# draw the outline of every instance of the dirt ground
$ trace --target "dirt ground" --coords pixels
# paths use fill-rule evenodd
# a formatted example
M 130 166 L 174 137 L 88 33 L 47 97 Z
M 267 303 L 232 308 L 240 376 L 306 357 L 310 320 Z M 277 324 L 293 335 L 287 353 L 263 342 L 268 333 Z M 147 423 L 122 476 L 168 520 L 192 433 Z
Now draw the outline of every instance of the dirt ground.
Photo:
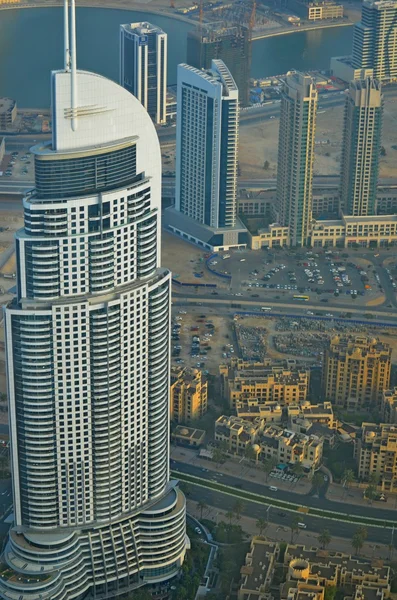
M 172 272 L 174 278 L 181 282 L 188 283 L 214 283 L 219 287 L 223 288 L 227 287 L 227 281 L 210 273 L 205 266 L 205 252 L 201 250 L 197 247 L 165 231 L 162 231 L 162 266 L 169 268 Z M 202 274 L 200 278 L 195 277 L 194 273 Z M 190 291 L 194 291 L 193 287 Z
M 1 274 L 11 274 L 16 272 L 16 256 L 14 252 L 12 255 L 3 266 L 0 270 Z
M 251 177 L 261 178 L 268 177 L 274 177 L 277 173 L 278 133 L 279 129 L 279 119 L 265 119 L 259 124 L 240 127 L 239 163 L 242 177 L 246 178 Z M 343 106 L 330 107 L 324 112 L 319 108 L 317 120 L 314 174 L 339 175 L 343 126 Z M 387 154 L 380 161 L 380 177 L 397 177 L 397 149 L 393 149 L 391 145 L 396 145 L 397 133 L 397 119 L 395 115 L 396 107 L 392 99 L 385 102 L 382 138 L 382 144 Z M 269 164 L 269 168 L 265 171 L 263 167 L 266 160 Z M 321 98 L 318 103 L 321 105 Z

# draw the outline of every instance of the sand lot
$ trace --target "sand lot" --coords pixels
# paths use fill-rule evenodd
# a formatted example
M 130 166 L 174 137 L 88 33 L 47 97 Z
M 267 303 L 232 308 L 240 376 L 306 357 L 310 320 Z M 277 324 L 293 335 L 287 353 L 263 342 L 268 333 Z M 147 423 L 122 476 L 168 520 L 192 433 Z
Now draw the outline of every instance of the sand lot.
M 244 126 L 240 128 L 239 163 L 242 177 L 266 178 L 275 176 L 277 172 L 277 160 L 279 119 L 264 119 L 261 123 L 250 126 Z M 343 125 L 343 106 L 328 107 L 325 112 L 319 110 L 317 120 L 315 159 L 314 174 L 331 175 L 339 174 Z M 397 119 L 395 115 L 396 107 L 393 99 L 385 102 L 382 138 L 382 144 L 386 151 L 386 155 L 380 159 L 380 177 L 397 177 L 397 151 L 391 147 L 396 144 L 397 136 Z M 265 160 L 269 162 L 269 167 L 266 171 L 263 168 Z
M 205 267 L 205 252 L 199 248 L 163 230 L 162 233 L 162 266 L 168 268 L 172 271 L 174 278 L 181 282 L 198 284 L 207 283 L 213 283 L 222 288 L 228 287 L 224 280 L 211 274 Z M 224 266 L 221 260 L 218 264 L 219 268 L 227 268 L 226 260 Z M 202 275 L 202 277 L 195 277 L 194 273 Z M 194 292 L 193 286 L 189 292 Z

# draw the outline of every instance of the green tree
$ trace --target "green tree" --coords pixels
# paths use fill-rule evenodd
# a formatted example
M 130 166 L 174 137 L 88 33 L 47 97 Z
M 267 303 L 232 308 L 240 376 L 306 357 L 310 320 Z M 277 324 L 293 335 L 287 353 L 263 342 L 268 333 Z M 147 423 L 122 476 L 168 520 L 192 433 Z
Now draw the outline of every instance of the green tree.
M 352 469 L 345 469 L 342 476 L 342 482 L 344 486 L 348 489 L 349 489 L 351 482 L 352 484 L 355 480 L 355 475 Z
M 336 586 L 330 585 L 331 586 L 326 586 L 324 596 L 325 600 L 334 600 L 336 595 L 337 590 Z
M 366 527 L 364 526 L 359 526 L 357 529 L 357 531 L 364 541 L 366 540 L 368 536 L 368 532 Z
M 265 480 L 267 481 L 270 473 L 278 463 L 278 461 L 274 458 L 269 458 L 271 459 L 266 459 L 262 464 L 262 469 L 265 474 Z
M 236 520 L 240 520 L 244 507 L 243 502 L 240 500 L 236 500 L 236 501 L 233 507 L 233 512 L 235 516 Z
M 222 463 L 224 459 L 224 455 L 223 451 L 219 448 L 214 448 L 212 452 L 213 461 L 214 461 L 217 466 L 218 466 Z
M 202 521 L 203 515 L 203 511 L 207 509 L 208 508 L 207 504 L 203 501 L 202 500 L 198 502 L 197 507 L 200 511 L 200 518 Z
M 148 590 L 144 588 L 140 588 L 127 596 L 128 600 L 152 600 L 152 596 Z
M 386 156 L 386 151 L 384 147 L 385 146 L 381 146 L 380 151 L 380 156 L 382 157 Z
M 320 544 L 322 549 L 325 549 L 330 543 L 332 539 L 332 537 L 328 529 L 323 529 L 318 537 L 318 540 Z
M 259 518 L 256 522 L 256 526 L 259 532 L 259 535 L 262 536 L 262 535 L 267 528 L 268 526 L 268 522 L 263 518 Z
M 298 477 L 300 477 L 303 475 L 304 471 L 304 469 L 301 463 L 299 462 L 295 462 L 292 468 L 293 473 Z
M 359 555 L 359 553 L 364 544 L 364 541 L 358 532 L 356 531 L 354 535 L 353 536 L 351 543 L 352 546 L 356 552 L 357 555 Z
M 225 516 L 229 523 L 230 526 L 234 517 L 234 513 L 231 511 L 229 511 L 225 513 Z
M 270 165 L 269 161 L 267 160 L 265 160 L 264 163 L 263 168 L 264 170 L 268 170 Z
M 377 490 L 375 485 L 371 484 L 366 488 L 365 493 L 365 497 L 369 502 L 371 505 L 375 499 L 377 495 Z
M 370 474 L 368 480 L 369 484 L 376 487 L 378 485 L 379 481 L 379 475 L 375 472 L 374 472 Z
M 244 456 L 249 460 L 256 460 L 257 456 L 257 454 L 254 449 L 252 445 L 248 445 L 245 449 L 244 452 Z
M 290 526 L 291 534 L 290 543 L 292 544 L 294 541 L 294 537 L 299 531 L 299 527 L 298 522 L 299 524 L 299 519 L 296 515 L 292 520 Z
M 367 538 L 368 534 L 367 529 L 363 526 L 359 526 L 353 536 L 352 541 L 351 543 L 357 554 L 358 555 L 363 546 L 365 541 Z
M 324 479 L 322 474 L 318 471 L 314 473 L 314 474 L 311 481 L 312 487 L 318 493 L 320 489 L 324 483 Z

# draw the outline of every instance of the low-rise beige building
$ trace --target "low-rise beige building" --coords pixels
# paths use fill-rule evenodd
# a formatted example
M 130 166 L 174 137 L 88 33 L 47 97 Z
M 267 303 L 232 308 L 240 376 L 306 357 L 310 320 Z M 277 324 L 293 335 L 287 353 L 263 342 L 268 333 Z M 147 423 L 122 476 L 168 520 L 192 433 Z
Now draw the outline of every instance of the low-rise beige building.
M 291 464 L 300 463 L 307 471 L 311 471 L 321 464 L 323 453 L 323 440 L 317 436 L 313 435 L 308 435 L 291 431 L 273 425 L 264 427 L 255 438 L 256 445 L 259 446 L 259 455 L 262 460 L 274 459 L 283 464 Z
M 373 248 L 384 247 L 392 247 L 397 245 L 397 215 L 384 215 L 380 214 L 369 216 L 350 216 L 344 215 L 340 218 L 325 220 L 312 221 L 310 226 L 308 244 L 313 247 L 342 247 L 346 248 L 357 247 L 369 247 Z M 288 228 L 283 228 L 276 224 L 273 224 L 264 229 L 259 229 L 256 233 L 248 232 L 250 249 L 256 250 L 266 247 L 287 247 L 291 245 L 291 241 Z
M 206 414 L 208 405 L 208 385 L 207 381 L 200 370 L 196 369 L 173 367 L 171 371 L 170 400 L 170 410 L 171 420 L 177 423 L 189 423 L 200 418 Z
M 219 444 L 227 445 L 230 452 L 239 454 L 243 454 L 249 446 L 254 446 L 256 437 L 259 433 L 263 429 L 264 425 L 263 421 L 258 418 L 253 421 L 246 420 L 239 417 L 222 415 L 216 420 L 215 427 L 215 441 Z
M 331 402 L 325 402 L 316 404 L 312 404 L 307 401 L 297 405 L 291 405 L 287 407 L 287 413 L 289 421 L 294 418 L 299 418 L 311 424 L 316 423 L 322 424 L 331 429 L 335 429 L 337 426 L 337 421 L 334 416 L 333 408 Z
M 251 541 L 251 547 L 245 558 L 245 563 L 241 568 L 240 573 L 241 577 L 240 582 L 240 587 L 237 596 L 238 600 L 268 600 L 269 596 L 269 589 L 274 573 L 275 567 L 279 554 L 279 545 L 276 543 L 269 542 L 259 537 L 254 537 Z
M 17 116 L 17 106 L 16 101 L 10 98 L 0 97 L 0 130 L 4 131 L 11 128 Z
M 358 585 L 368 589 L 377 590 L 383 590 L 387 593 L 390 592 L 390 567 L 384 565 L 380 560 L 378 564 L 373 564 L 372 560 L 363 557 L 355 558 L 341 552 L 326 551 L 315 548 L 307 548 L 303 545 L 287 545 L 284 557 L 284 567 L 298 566 L 305 574 L 304 579 L 308 576 L 314 578 L 324 586 L 336 586 L 342 588 L 346 592 L 350 591 L 354 592 Z
M 324 353 L 323 370 L 323 381 L 324 397 L 336 405 L 351 409 L 355 409 L 372 405 L 380 406 L 384 389 L 389 389 L 391 364 L 391 347 L 375 338 L 356 335 L 336 335 L 330 339 L 329 344 Z
M 291 431 L 275 425 L 266 424 L 263 419 L 257 418 L 253 421 L 245 420 L 235 416 L 229 416 L 221 415 L 215 423 L 215 442 L 226 445 L 231 453 L 244 454 L 250 446 L 257 459 L 262 460 L 273 459 L 279 463 L 290 464 L 300 463 L 309 472 L 321 464 L 323 449 L 323 440 L 316 435 L 307 435 Z
M 256 400 L 260 403 L 275 402 L 281 406 L 292 404 L 301 403 L 306 400 L 309 383 L 309 372 L 298 368 L 293 369 L 271 366 L 267 360 L 262 363 L 252 363 L 236 360 L 232 360 L 230 365 L 220 365 L 220 371 L 222 378 L 222 387 L 224 396 L 228 401 L 231 408 L 236 410 L 236 404 L 249 399 Z
M 319 2 L 308 2 L 307 7 L 308 11 L 307 18 L 312 21 L 335 19 L 339 19 L 343 18 L 344 10 L 343 5 L 328 1 L 323 1 Z
M 393 424 L 397 424 L 397 387 L 383 391 L 381 406 L 381 413 L 383 422 Z
M 357 462 L 359 478 L 365 481 L 369 480 L 371 476 L 376 476 L 378 484 L 378 489 L 384 492 L 388 491 L 393 492 L 397 492 L 397 427 L 393 424 L 385 424 L 363 423 L 361 429 L 361 435 L 356 438 L 355 443 L 355 454 Z
M 283 416 L 283 411 L 281 406 L 276 402 L 268 402 L 264 403 L 257 399 L 247 399 L 236 402 L 236 408 L 237 416 L 243 419 L 252 421 L 258 417 L 266 423 L 281 423 Z
M 194 448 L 198 448 L 203 445 L 206 435 L 206 431 L 181 425 L 178 425 L 172 433 L 171 437 L 174 443 L 178 445 L 186 446 Z

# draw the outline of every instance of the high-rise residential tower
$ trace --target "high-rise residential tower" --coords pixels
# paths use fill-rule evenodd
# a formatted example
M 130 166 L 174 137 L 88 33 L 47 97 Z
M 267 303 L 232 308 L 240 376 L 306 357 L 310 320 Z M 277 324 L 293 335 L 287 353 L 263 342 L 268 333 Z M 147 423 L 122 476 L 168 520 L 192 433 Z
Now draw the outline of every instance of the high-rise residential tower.
M 211 71 L 203 71 L 185 64 L 178 65 L 177 102 L 178 107 L 177 118 L 176 192 L 176 209 L 202 224 L 216 228 L 233 228 L 236 224 L 237 166 L 238 154 L 238 89 L 228 69 L 221 60 L 213 60 Z
M 323 371 L 323 389 L 325 399 L 339 406 L 352 410 L 377 405 L 379 408 L 383 397 L 383 391 L 390 388 L 391 358 L 391 348 L 389 344 L 384 343 L 377 339 L 358 335 L 336 335 L 330 339 L 328 346 L 324 352 Z
M 397 0 L 363 0 L 361 22 L 357 23 L 354 28 L 353 40 L 352 63 L 354 68 L 365 69 L 373 69 L 373 77 L 381 81 L 393 80 L 397 78 Z
M 138 22 L 120 26 L 120 84 L 134 95 L 144 106 L 155 123 L 160 124 L 166 122 L 167 69 L 167 34 L 160 28 L 147 22 Z
M 291 245 L 296 246 L 303 246 L 308 242 L 309 229 L 312 216 L 312 189 L 317 101 L 318 96 L 315 84 L 311 77 L 298 72 L 289 72 L 284 82 L 281 103 L 278 157 L 277 190 L 277 198 L 280 221 L 285 226 L 289 226 Z
M 71 44 L 65 17 L 65 70 L 52 72 L 52 141 L 35 146 L 35 188 L 24 197 L 24 228 L 16 234 L 17 272 L 17 298 L 6 307 L 6 344 L 14 510 L 14 521 L 1 561 L 7 565 L 0 579 L 0 597 L 9 600 L 70 600 L 83 597 L 112 598 L 142 584 L 160 582 L 175 576 L 185 556 L 185 499 L 169 476 L 169 366 L 170 272 L 160 267 L 161 164 L 159 144 L 153 124 L 139 101 L 117 84 L 97 74 L 76 70 L 74 4 L 72 0 Z
M 382 115 L 382 96 L 379 81 L 370 79 L 351 81 L 345 105 L 344 131 L 341 166 L 341 208 L 346 215 L 361 216 L 375 215 L 376 209 L 376 199 L 381 141 Z
M 249 29 L 243 26 L 235 27 L 220 27 L 219 24 L 202 26 L 197 30 L 188 32 L 187 43 L 187 63 L 190 65 L 199 69 L 211 69 L 212 59 L 218 59 L 222 60 L 230 71 L 239 91 L 239 101 L 242 106 L 249 106 L 250 50 Z

